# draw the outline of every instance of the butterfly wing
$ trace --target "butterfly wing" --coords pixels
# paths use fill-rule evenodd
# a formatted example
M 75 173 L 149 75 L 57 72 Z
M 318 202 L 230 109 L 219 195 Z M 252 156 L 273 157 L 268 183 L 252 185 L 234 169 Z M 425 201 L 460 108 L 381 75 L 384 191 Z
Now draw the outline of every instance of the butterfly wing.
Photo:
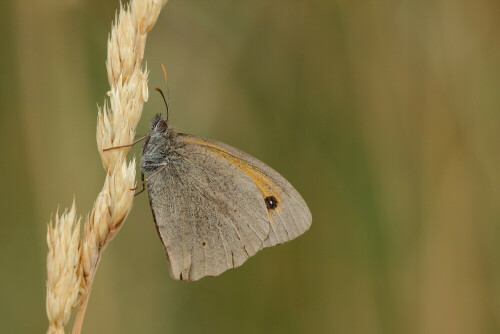
M 265 201 L 267 197 L 275 197 L 278 203 L 276 208 L 272 210 L 266 210 L 269 220 L 270 229 L 268 237 L 264 241 L 263 247 L 269 247 L 286 242 L 295 238 L 304 233 L 311 225 L 312 217 L 309 208 L 301 196 L 295 189 L 286 179 L 273 169 L 254 157 L 244 152 L 229 145 L 213 140 L 194 136 L 186 134 L 180 134 L 186 143 L 194 145 L 216 155 L 216 158 L 222 157 L 233 165 L 238 167 L 243 173 L 250 177 L 261 194 L 261 201 Z
M 163 243 L 170 263 L 170 271 L 173 278 L 184 280 L 196 280 L 208 275 L 216 276 L 228 269 L 239 266 L 260 249 L 288 241 L 305 232 L 311 224 L 311 214 L 301 196 L 282 176 L 263 163 L 249 155 L 228 145 L 211 140 L 184 134 L 178 134 L 178 139 L 183 144 L 177 151 L 180 158 L 170 162 L 166 168 L 148 181 L 148 189 L 151 206 L 158 232 Z

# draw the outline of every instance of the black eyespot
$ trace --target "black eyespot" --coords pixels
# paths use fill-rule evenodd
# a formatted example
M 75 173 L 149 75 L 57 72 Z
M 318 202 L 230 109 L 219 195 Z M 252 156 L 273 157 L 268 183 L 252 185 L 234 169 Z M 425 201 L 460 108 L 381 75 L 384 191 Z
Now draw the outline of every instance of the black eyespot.
M 202 244 L 204 246 L 206 246 L 206 242 L 204 240 Z
M 278 206 L 278 202 L 277 199 L 273 196 L 269 196 L 265 198 L 265 202 L 268 210 L 270 210 L 274 209 Z

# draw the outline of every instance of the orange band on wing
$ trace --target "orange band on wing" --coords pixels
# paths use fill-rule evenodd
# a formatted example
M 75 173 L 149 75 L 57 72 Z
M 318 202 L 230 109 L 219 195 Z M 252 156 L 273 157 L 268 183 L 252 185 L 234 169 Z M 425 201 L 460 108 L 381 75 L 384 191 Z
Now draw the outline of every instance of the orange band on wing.
M 238 157 L 230 152 L 225 148 L 212 142 L 205 141 L 199 138 L 187 137 L 184 141 L 193 143 L 202 146 L 218 155 L 218 156 L 222 157 L 251 177 L 261 193 L 264 199 L 270 196 L 273 196 L 277 199 L 278 203 L 281 203 L 280 189 L 268 176 L 264 174 L 262 170 L 248 161 Z

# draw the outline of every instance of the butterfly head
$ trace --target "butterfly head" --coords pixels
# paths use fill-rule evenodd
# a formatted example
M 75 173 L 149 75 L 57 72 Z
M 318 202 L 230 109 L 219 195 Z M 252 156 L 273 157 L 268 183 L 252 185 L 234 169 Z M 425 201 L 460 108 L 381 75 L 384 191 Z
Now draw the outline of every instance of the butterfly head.
M 160 134 L 165 133 L 168 128 L 168 120 L 161 117 L 161 114 L 156 114 L 152 121 L 150 126 L 150 130 L 152 134 Z

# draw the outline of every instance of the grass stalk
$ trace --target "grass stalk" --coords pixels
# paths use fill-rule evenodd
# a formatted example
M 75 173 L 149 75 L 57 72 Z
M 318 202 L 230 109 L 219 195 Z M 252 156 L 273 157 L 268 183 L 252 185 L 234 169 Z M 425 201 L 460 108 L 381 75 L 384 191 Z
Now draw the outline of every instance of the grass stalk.
M 109 38 L 106 66 L 110 89 L 107 100 L 98 112 L 97 145 L 106 174 L 104 185 L 95 202 L 92 210 L 85 220 L 83 234 L 80 233 L 80 220 L 76 218 L 75 203 L 70 210 L 59 217 L 56 213 L 55 224 L 49 223 L 47 239 L 49 250 L 47 261 L 47 311 L 49 322 L 48 333 L 64 333 L 64 328 L 68 322 L 73 308 L 78 307 L 72 334 L 80 334 L 96 271 L 104 249 L 119 231 L 132 206 L 134 194 L 136 163 L 134 158 L 128 163 L 126 157 L 131 147 L 107 151 L 105 148 L 128 145 L 133 142 L 136 132 L 136 128 L 141 116 L 144 102 L 148 100 L 147 69 L 141 69 L 147 35 L 154 25 L 167 0 L 132 0 L 128 6 L 121 6 L 111 30 Z

